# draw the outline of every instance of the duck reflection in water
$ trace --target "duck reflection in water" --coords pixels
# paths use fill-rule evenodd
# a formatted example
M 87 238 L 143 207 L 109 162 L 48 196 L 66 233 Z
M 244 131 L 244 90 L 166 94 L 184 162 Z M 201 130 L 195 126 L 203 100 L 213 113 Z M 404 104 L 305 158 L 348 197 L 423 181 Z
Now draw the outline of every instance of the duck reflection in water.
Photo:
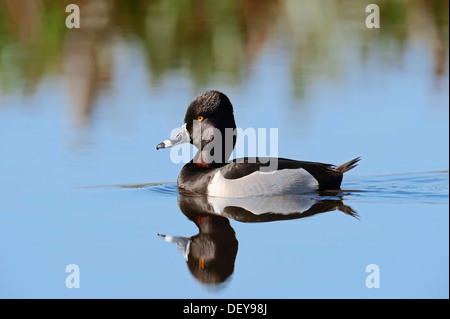
M 352 217 L 359 218 L 358 214 L 350 207 L 343 203 L 342 198 L 334 196 L 328 197 L 284 196 L 242 198 L 226 198 L 187 194 L 178 197 L 178 204 L 180 209 L 199 229 L 199 234 L 191 237 L 187 237 L 157 234 L 169 242 L 175 243 L 186 260 L 187 265 L 192 275 L 200 282 L 209 286 L 223 284 L 233 272 L 238 248 L 238 243 L 234 230 L 230 224 L 229 218 L 242 222 L 267 222 L 271 221 L 295 219 L 307 217 L 320 213 L 329 212 L 338 210 Z

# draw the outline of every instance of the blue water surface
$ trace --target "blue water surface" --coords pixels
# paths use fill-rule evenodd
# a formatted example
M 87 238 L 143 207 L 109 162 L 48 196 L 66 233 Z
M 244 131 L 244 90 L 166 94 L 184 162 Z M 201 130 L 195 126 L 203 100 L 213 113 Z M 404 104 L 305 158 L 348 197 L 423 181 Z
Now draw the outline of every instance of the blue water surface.
M 449 298 L 449 90 L 448 66 L 438 79 L 433 72 L 433 52 L 417 41 L 406 40 L 398 63 L 388 63 L 372 52 L 363 62 L 351 41 L 342 46 L 338 69 L 342 71 L 335 77 L 328 68 L 304 70 L 315 80 L 306 86 L 302 98 L 293 92 L 299 87 L 292 78 L 291 50 L 283 37 L 275 35 L 265 42 L 241 85 L 216 80 L 199 87 L 193 87 L 188 74 L 182 72 L 166 75 L 158 86 L 152 84 L 152 75 L 144 71 L 146 63 L 141 48 L 123 39 L 112 45 L 116 64 L 111 88 L 99 91 L 89 126 L 78 128 L 70 104 L 73 97 L 61 74 L 50 73 L 41 81 L 32 95 L 17 93 L 0 94 L 0 297 L 5 298 Z M 239 220 L 236 216 L 227 218 L 228 235 L 237 246 L 231 273 L 222 283 L 206 284 L 191 271 L 181 249 L 157 234 L 190 238 L 200 233 L 196 224 L 205 220 L 187 216 L 180 210 L 176 179 L 183 163 L 173 164 L 168 150 L 156 151 L 156 145 L 169 137 L 171 131 L 182 124 L 186 107 L 197 94 L 209 88 L 226 92 L 234 106 L 237 125 L 243 128 L 278 128 L 278 152 L 281 157 L 341 164 L 360 155 L 362 159 L 359 166 L 345 175 L 342 195 L 315 195 L 305 201 L 332 200 L 342 202 L 356 212 L 354 216 L 338 210 L 272 221 Z M 80 288 L 66 288 L 66 267 L 75 263 L 80 269 Z M 379 288 L 368 288 L 366 267 L 373 264 L 379 267 Z M 219 217 L 210 217 L 213 222 L 227 222 Z

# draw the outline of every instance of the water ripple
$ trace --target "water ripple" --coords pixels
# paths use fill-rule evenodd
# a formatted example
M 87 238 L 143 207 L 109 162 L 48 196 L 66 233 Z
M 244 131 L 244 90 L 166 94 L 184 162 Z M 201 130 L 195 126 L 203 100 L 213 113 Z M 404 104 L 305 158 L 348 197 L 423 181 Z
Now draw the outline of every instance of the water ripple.
M 147 186 L 146 189 L 152 192 L 159 193 L 157 194 L 172 195 L 179 195 L 178 189 L 176 183 L 163 183 L 165 184 L 153 185 Z
M 121 188 L 134 189 L 143 189 L 160 194 L 173 195 L 178 195 L 179 193 L 178 194 L 177 184 L 174 182 L 151 182 L 153 183 L 132 184 L 128 184 L 116 185 Z
M 449 204 L 449 171 L 438 171 L 396 174 L 364 176 L 353 176 L 344 180 L 342 187 L 343 191 L 336 194 L 332 194 L 322 193 L 318 195 L 322 200 L 328 196 L 338 195 L 343 196 L 347 199 L 351 199 L 368 202 L 397 202 L 443 204 Z M 176 196 L 180 195 L 175 182 L 152 182 L 154 183 L 133 184 L 115 185 L 122 188 L 129 188 L 144 189 L 157 194 Z
M 386 201 L 415 202 L 439 204 L 448 204 L 449 200 L 449 171 L 434 171 L 430 172 L 424 172 L 384 175 L 352 177 L 351 181 L 343 183 L 342 187 L 345 189 L 349 188 L 364 191 L 362 193 L 352 195 L 357 196 L 362 200 L 375 201 Z

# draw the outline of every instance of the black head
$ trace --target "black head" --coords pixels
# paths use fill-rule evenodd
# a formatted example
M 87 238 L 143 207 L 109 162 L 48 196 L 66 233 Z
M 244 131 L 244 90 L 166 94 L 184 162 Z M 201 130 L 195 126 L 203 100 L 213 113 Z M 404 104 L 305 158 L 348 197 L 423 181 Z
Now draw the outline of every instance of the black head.
M 184 122 L 189 133 L 193 134 L 193 122 L 198 121 L 204 124 L 208 123 L 208 124 L 222 131 L 226 128 L 231 128 L 234 130 L 236 126 L 234 118 L 233 109 L 232 105 L 228 97 L 223 93 L 214 90 L 210 90 L 198 96 L 190 103 L 185 116 Z
M 227 96 L 219 91 L 212 90 L 204 93 L 196 97 L 190 104 L 187 110 L 184 121 L 186 128 L 190 136 L 190 142 L 200 150 L 202 158 L 198 161 L 194 160 L 200 163 L 214 163 L 218 164 L 226 162 L 231 153 L 234 148 L 236 140 L 236 126 L 234 117 L 232 104 Z
M 223 164 L 227 161 L 233 150 L 236 142 L 236 126 L 234 117 L 232 104 L 226 95 L 218 91 L 210 90 L 196 97 L 190 104 L 187 110 L 182 128 L 174 137 L 157 145 L 157 149 L 170 147 L 184 143 L 189 142 L 198 148 L 199 151 L 193 161 L 200 165 L 206 166 Z

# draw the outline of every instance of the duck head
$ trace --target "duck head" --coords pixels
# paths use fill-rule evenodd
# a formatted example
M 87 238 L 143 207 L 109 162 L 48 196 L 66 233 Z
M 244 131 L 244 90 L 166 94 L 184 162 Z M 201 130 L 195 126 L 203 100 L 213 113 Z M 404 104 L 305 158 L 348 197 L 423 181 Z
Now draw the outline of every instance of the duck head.
M 227 96 L 219 91 L 212 90 L 204 93 L 196 97 L 190 104 L 187 110 L 181 130 L 173 137 L 158 144 L 157 149 L 167 148 L 189 142 L 197 147 L 198 151 L 193 160 L 197 165 L 207 167 L 214 167 L 226 163 L 232 152 L 236 143 L 237 133 L 232 104 Z

